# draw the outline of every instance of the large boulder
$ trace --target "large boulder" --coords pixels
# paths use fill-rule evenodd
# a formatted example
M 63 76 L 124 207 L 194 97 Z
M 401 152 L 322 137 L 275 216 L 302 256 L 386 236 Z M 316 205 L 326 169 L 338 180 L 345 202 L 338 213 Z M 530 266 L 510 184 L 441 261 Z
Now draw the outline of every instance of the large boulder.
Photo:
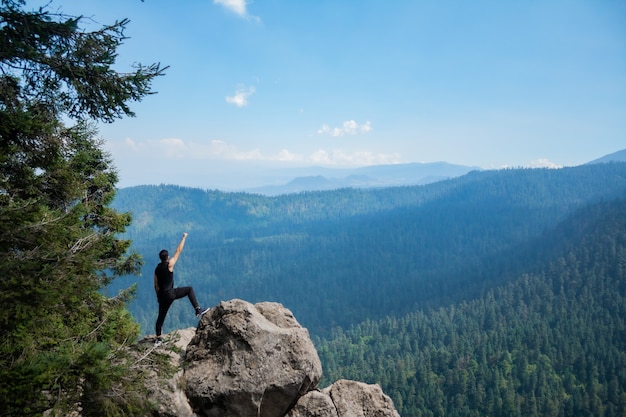
M 399 417 L 390 398 L 384 394 L 379 386 L 341 379 L 323 390 L 316 388 L 322 373 L 319 358 L 306 330 L 298 323 L 289 310 L 276 303 L 261 303 L 254 305 L 241 300 L 232 300 L 219 304 L 204 315 L 196 329 L 190 328 L 170 333 L 162 346 L 154 348 L 154 336 L 149 336 L 141 341 L 136 352 L 136 360 L 148 377 L 148 399 L 157 406 L 152 415 L 159 417 L 251 417 Z M 160 367 L 165 361 L 168 365 L 165 370 Z
M 187 347 L 185 359 L 184 385 L 187 398 L 195 412 L 204 416 L 238 416 L 283 417 L 296 403 L 301 396 L 316 388 L 322 374 L 321 363 L 307 330 L 300 325 L 289 310 L 276 303 L 261 303 L 254 305 L 245 301 L 235 299 L 219 304 L 204 315 L 193 338 Z

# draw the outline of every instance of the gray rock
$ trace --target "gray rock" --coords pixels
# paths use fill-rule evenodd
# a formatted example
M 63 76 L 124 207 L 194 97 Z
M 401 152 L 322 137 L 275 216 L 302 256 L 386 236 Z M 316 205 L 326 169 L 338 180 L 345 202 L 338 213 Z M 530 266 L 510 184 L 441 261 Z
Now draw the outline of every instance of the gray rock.
M 296 404 L 285 417 L 339 417 L 336 408 L 329 395 L 316 390 L 308 393 L 300 398 Z
M 282 417 L 295 405 L 299 398 L 317 386 L 322 374 L 321 363 L 307 330 L 298 323 L 289 310 L 276 303 L 261 303 L 254 305 L 237 299 L 221 303 L 203 316 L 196 333 L 187 347 L 184 378 L 187 397 L 195 412 L 204 416 L 237 416 Z
M 338 417 L 400 417 L 393 404 L 391 398 L 384 394 L 379 385 L 370 385 L 360 382 L 345 380 L 339 380 L 323 390 L 322 392 L 330 396 L 336 408 Z
M 141 341 L 136 352 L 136 366 L 149 376 L 148 383 L 149 399 L 158 407 L 151 415 L 158 417 L 225 417 L 399 417 L 390 398 L 384 394 L 378 385 L 370 385 L 353 381 L 341 380 L 322 390 L 316 389 L 322 373 L 319 358 L 306 329 L 299 324 L 289 310 L 276 303 L 261 303 L 253 305 L 240 299 L 221 303 L 205 314 L 196 329 L 190 328 L 170 333 L 161 347 L 153 348 L 154 336 Z M 164 355 L 174 371 L 166 379 L 160 366 Z
M 298 402 L 285 417 L 399 417 L 391 399 L 383 393 L 379 385 L 370 385 L 360 382 L 345 380 L 339 380 L 329 387 L 321 391 L 312 391 L 301 397 Z
M 150 353 L 155 352 L 169 356 L 170 363 L 176 371 L 170 378 L 164 379 L 158 376 L 156 370 L 149 371 L 152 377 L 148 379 L 148 398 L 157 408 L 155 415 L 162 417 L 196 417 L 181 387 L 181 382 L 184 375 L 182 365 L 185 350 L 189 342 L 195 334 L 195 328 L 189 328 L 173 332 L 165 336 L 165 342 L 160 348 L 153 348 L 154 338 L 148 338 L 143 341 L 149 345 Z

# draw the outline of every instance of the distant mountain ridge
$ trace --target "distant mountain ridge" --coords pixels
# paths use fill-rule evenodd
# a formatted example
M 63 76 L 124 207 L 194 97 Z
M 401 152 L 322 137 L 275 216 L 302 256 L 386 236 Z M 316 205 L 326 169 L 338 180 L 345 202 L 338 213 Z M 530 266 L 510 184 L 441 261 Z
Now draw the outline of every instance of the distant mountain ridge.
M 326 191 L 344 188 L 373 188 L 403 186 L 423 185 L 462 176 L 472 171 L 482 171 L 481 167 L 461 165 L 440 161 L 441 162 L 376 165 L 356 168 L 345 168 L 339 169 L 319 167 L 305 167 L 273 171 L 273 179 L 267 185 L 243 188 L 241 191 L 270 196 L 311 191 Z M 592 164 L 614 162 L 626 162 L 626 149 L 589 161 L 585 164 Z
M 343 188 L 371 188 L 412 185 L 423 185 L 464 175 L 471 171 L 480 170 L 480 167 L 451 164 L 446 162 L 436 162 L 432 163 L 417 163 L 378 165 L 348 169 L 337 169 L 317 167 L 301 168 L 290 170 L 280 171 L 285 178 L 291 173 L 293 179 L 283 184 L 248 188 L 242 191 L 266 195 L 276 195 L 309 191 L 316 191 L 333 190 Z
M 589 164 L 605 163 L 612 162 L 626 162 L 626 149 L 619 151 L 609 154 L 597 159 L 591 161 L 586 164 Z

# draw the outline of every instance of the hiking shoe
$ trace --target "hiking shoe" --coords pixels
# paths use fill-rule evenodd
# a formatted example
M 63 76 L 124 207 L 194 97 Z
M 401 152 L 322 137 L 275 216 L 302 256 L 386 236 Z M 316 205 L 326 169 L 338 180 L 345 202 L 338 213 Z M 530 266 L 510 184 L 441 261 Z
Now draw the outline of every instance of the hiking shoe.
M 162 345 L 163 342 L 162 339 L 163 338 L 157 337 L 154 344 L 154 347 L 158 347 Z
M 203 315 L 210 310 L 210 307 L 205 309 L 204 309 L 200 307 L 196 307 L 196 317 L 200 318 Z

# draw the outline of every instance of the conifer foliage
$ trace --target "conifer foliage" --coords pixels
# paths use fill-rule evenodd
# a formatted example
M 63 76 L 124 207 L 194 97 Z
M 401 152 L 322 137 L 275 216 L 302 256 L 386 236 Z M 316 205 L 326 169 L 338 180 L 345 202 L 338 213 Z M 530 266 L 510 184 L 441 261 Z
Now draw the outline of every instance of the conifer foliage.
M 95 121 L 110 122 L 124 116 L 134 116 L 128 105 L 150 93 L 150 82 L 165 71 L 158 64 L 136 67 L 131 73 L 120 73 L 113 69 L 117 47 L 123 42 L 126 19 L 89 33 L 80 27 L 83 18 L 52 13 L 45 8 L 29 11 L 22 0 L 0 0 L 0 263 L 3 271 L 0 282 L 0 416 L 39 415 L 49 409 L 52 415 L 63 415 L 79 407 L 84 415 L 130 415 L 140 412 L 145 405 L 137 388 L 140 375 L 134 374 L 123 347 L 138 337 L 138 326 L 125 309 L 125 302 L 132 294 L 132 288 L 112 298 L 104 297 L 99 290 L 117 276 L 137 272 L 141 264 L 140 256 L 128 252 L 130 241 L 117 238 L 131 222 L 130 214 L 116 212 L 110 205 L 115 193 L 117 174 L 93 127 Z

